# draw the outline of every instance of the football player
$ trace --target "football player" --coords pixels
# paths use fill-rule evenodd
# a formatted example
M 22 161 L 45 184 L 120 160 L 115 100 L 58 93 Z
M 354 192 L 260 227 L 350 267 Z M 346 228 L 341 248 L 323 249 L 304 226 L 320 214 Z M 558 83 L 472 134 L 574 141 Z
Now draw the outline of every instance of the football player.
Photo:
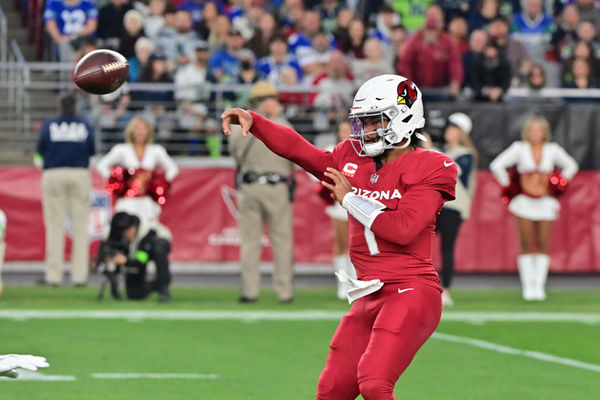
M 222 123 L 224 134 L 231 134 L 229 124 L 240 124 L 245 135 L 250 132 L 265 143 L 272 151 L 296 163 L 317 177 L 349 214 L 350 257 L 357 273 L 357 280 L 338 272 L 338 278 L 352 285 L 347 294 L 348 300 L 355 303 L 341 321 L 331 342 L 329 355 L 317 388 L 316 399 L 339 400 L 355 399 L 360 393 L 367 400 L 395 399 L 393 393 L 394 385 L 420 348 L 436 329 L 441 316 L 441 289 L 430 255 L 435 222 L 444 202 L 454 198 L 458 170 L 453 160 L 442 154 L 417 147 L 418 142 L 426 138 L 420 133 L 425 124 L 422 95 L 416 85 L 405 77 L 394 75 L 380 75 L 365 82 L 357 92 L 349 115 L 353 131 L 351 138 L 340 143 L 331 152 L 317 148 L 292 129 L 278 125 L 253 112 L 235 108 L 222 113 Z

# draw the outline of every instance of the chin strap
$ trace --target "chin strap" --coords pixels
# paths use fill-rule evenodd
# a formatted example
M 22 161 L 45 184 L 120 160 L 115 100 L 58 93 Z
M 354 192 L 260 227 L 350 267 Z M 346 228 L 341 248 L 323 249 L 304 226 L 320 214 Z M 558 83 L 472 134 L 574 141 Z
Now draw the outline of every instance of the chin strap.
M 403 149 L 407 148 L 410 144 L 411 142 L 410 138 L 407 138 L 407 139 L 403 145 L 399 146 L 393 146 L 390 148 L 397 149 Z
M 414 135 L 420 140 L 426 142 L 428 141 L 426 137 L 422 134 L 419 132 L 415 132 Z

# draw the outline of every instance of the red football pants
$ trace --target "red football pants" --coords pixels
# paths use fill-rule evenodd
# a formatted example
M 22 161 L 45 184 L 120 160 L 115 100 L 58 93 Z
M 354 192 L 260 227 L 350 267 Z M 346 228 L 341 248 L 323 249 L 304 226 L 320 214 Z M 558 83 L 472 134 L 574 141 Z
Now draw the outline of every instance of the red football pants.
M 418 350 L 432 334 L 440 321 L 442 308 L 440 290 L 423 283 L 404 283 L 400 284 L 385 284 L 379 291 L 357 300 L 341 321 L 330 344 L 330 350 L 326 364 L 319 379 L 316 400 L 354 400 L 360 393 L 365 400 L 395 400 L 393 393 L 395 383 L 410 363 Z

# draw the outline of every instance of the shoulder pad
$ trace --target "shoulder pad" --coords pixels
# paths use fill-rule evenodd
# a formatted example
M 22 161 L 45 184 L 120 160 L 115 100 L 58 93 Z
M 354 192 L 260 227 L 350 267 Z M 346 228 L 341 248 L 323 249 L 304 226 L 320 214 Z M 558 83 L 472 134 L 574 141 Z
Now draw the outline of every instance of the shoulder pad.
M 352 139 L 348 139 L 343 141 L 339 143 L 331 150 L 330 150 L 337 165 L 337 160 L 342 160 L 345 162 L 357 162 L 356 159 L 360 159 L 357 154 L 351 142 Z
M 442 153 L 429 150 L 417 150 L 413 155 L 411 162 L 411 168 L 404 175 L 403 180 L 409 186 L 427 186 L 439 191 L 447 199 L 455 199 L 455 189 L 458 173 L 458 168 L 454 160 Z

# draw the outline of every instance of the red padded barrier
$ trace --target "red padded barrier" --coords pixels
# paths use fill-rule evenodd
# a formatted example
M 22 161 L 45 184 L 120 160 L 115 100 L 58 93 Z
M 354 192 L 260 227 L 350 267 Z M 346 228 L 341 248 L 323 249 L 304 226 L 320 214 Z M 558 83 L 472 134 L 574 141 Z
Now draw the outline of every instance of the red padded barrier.
M 172 259 L 176 261 L 195 261 L 204 262 L 237 261 L 239 256 L 239 237 L 235 215 L 235 190 L 231 187 L 234 171 L 229 168 L 183 168 L 172 186 L 169 198 L 160 218 L 174 233 Z M 513 218 L 499 198 L 499 188 L 489 171 L 479 171 L 477 191 L 470 219 L 462 225 L 457 244 L 456 270 L 464 272 L 511 272 L 516 270 L 517 237 Z M 581 273 L 600 272 L 600 171 L 581 171 L 561 198 L 562 211 L 553 231 L 551 271 L 556 272 Z M 6 260 L 42 260 L 44 255 L 44 234 L 41 201 L 41 172 L 31 167 L 2 167 L 0 171 L 0 209 L 4 210 L 8 218 Z M 332 234 L 329 220 L 324 211 L 324 204 L 314 190 L 314 184 L 303 171 L 297 173 L 298 185 L 294 207 L 295 260 L 299 263 L 327 264 L 331 262 Z M 97 190 L 103 190 L 103 180 L 94 173 L 94 185 Z M 271 253 L 265 236 L 264 258 L 271 260 Z

